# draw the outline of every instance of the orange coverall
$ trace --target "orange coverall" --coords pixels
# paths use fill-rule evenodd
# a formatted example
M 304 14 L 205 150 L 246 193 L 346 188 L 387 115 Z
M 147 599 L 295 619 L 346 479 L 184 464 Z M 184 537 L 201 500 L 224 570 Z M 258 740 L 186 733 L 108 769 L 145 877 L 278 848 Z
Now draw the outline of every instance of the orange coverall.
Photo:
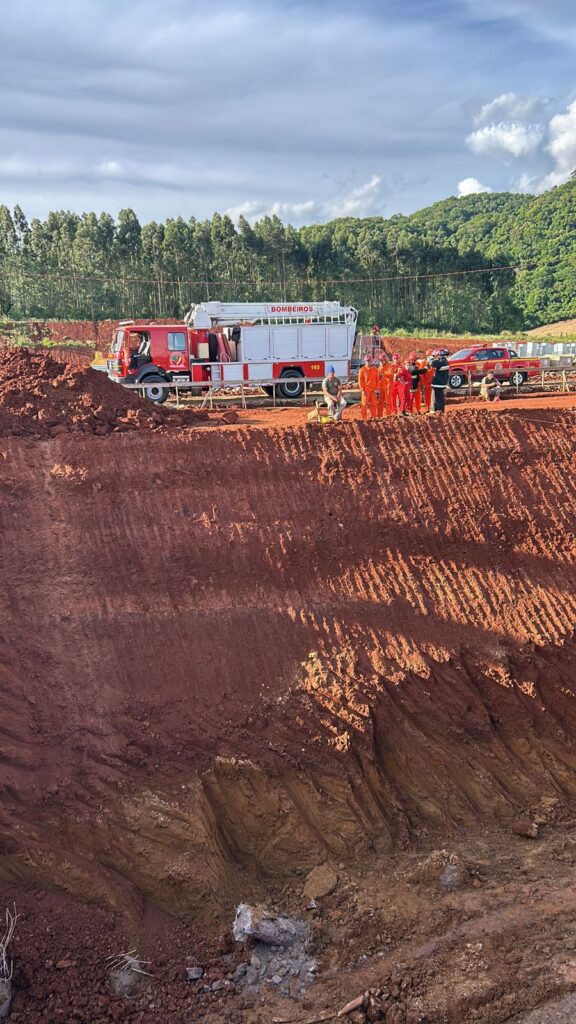
M 393 391 L 393 404 L 394 410 L 399 415 L 410 410 L 411 380 L 411 376 L 408 370 L 398 365 L 395 369 Z
M 426 408 L 429 408 L 430 395 L 428 395 L 428 403 L 426 399 L 426 389 L 428 377 L 428 367 L 427 360 L 423 359 L 419 359 L 414 363 L 418 369 L 425 369 L 426 373 L 422 374 L 419 378 L 419 382 L 417 390 L 412 392 L 412 410 L 420 413 L 423 399 Z M 431 388 L 431 377 L 428 386 L 428 392 Z
M 430 411 L 431 403 L 432 380 L 435 372 L 433 368 L 428 367 L 427 359 L 422 359 L 417 362 L 417 367 L 427 368 L 426 373 L 421 376 L 420 381 L 420 388 L 422 392 L 424 405 L 427 411 Z
M 379 375 L 377 367 L 373 365 L 363 365 L 360 370 L 358 376 L 358 383 L 361 393 L 361 415 L 363 420 L 367 420 L 369 410 L 370 412 L 370 417 L 375 418 L 377 414 L 377 401 L 376 394 L 379 384 Z
M 393 367 L 391 363 L 386 363 L 379 368 L 379 396 L 377 406 L 377 413 L 378 417 L 382 417 L 384 413 L 384 406 L 388 417 L 392 412 Z

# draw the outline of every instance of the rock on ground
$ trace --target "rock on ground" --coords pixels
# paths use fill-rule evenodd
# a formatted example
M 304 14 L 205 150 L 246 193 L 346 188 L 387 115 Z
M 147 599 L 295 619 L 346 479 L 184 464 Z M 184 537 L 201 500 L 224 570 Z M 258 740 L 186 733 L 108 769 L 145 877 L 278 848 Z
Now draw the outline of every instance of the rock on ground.
M 334 890 L 338 882 L 338 876 L 334 870 L 325 864 L 314 868 L 309 874 L 306 879 L 303 890 L 303 895 L 310 899 L 321 899 L 331 894 Z
M 538 824 L 526 816 L 519 816 L 514 821 L 512 827 L 514 834 L 526 838 L 538 838 Z

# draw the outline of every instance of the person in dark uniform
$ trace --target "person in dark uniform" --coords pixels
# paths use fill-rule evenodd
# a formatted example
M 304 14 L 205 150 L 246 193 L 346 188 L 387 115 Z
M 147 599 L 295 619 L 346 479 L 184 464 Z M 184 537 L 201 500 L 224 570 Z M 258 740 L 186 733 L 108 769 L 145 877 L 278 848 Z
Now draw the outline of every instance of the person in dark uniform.
M 446 357 L 445 350 L 435 350 L 432 355 L 429 361 L 430 367 L 434 369 L 434 374 L 431 387 L 432 396 L 430 413 L 444 413 L 445 407 L 445 397 L 448 384 L 449 363 Z

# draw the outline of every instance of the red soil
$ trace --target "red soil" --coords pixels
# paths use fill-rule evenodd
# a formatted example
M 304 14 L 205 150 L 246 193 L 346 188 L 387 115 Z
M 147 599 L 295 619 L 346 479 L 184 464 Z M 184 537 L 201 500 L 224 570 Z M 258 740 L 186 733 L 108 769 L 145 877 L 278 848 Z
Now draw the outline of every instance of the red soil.
M 81 321 L 73 321 L 32 320 L 19 322 L 9 322 L 3 325 L 6 335 L 15 330 L 26 334 L 32 345 L 50 339 L 54 342 L 75 342 L 88 344 L 104 351 L 108 351 L 114 333 L 118 326 L 119 320 Z M 155 318 L 153 322 L 160 323 L 173 323 L 175 318 Z M 135 323 L 149 323 L 151 318 L 145 319 L 134 320 Z
M 460 408 L 456 415 L 372 423 L 304 424 L 305 409 L 265 414 L 277 424 L 297 414 L 298 424 L 281 430 L 237 425 L 193 430 L 116 431 L 134 407 L 132 397 L 99 375 L 25 358 L 38 372 L 0 381 L 0 423 L 22 424 L 28 394 L 31 428 L 0 442 L 2 635 L 0 641 L 0 872 L 2 901 L 16 897 L 25 914 L 18 949 L 18 1024 L 37 1024 L 42 996 L 57 990 L 60 1007 L 46 1003 L 50 1022 L 139 1021 L 145 1008 L 109 1002 L 103 958 L 125 942 L 164 960 L 164 994 L 144 1017 L 154 1023 L 197 1013 L 202 997 L 176 986 L 186 942 L 203 944 L 208 920 L 231 921 L 236 901 L 267 895 L 264 878 L 288 887 L 284 899 L 303 912 L 297 874 L 327 860 L 348 870 L 371 871 L 372 900 L 385 875 L 381 931 L 389 928 L 404 960 L 440 929 L 468 921 L 473 901 L 444 905 L 400 890 L 401 911 L 385 902 L 399 887 L 393 860 L 410 845 L 454 843 L 470 829 L 484 837 L 544 798 L 562 803 L 567 821 L 576 791 L 576 636 L 576 549 L 575 412 L 568 400 L 546 408 L 530 405 Z M 365 915 L 350 934 L 354 889 L 329 908 L 324 957 L 339 969 L 320 991 L 332 1000 L 341 996 L 342 972 L 368 928 Z M 506 971 L 518 1002 L 510 1009 L 495 981 L 479 1018 L 467 988 L 448 1017 L 445 1002 L 432 1021 L 501 1022 L 524 1005 L 515 978 L 536 998 L 540 976 L 532 964 Z M 517 909 L 518 890 L 511 888 L 506 928 L 536 933 L 547 916 Z M 38 413 L 53 401 L 61 418 L 85 429 L 55 435 Z M 179 918 L 172 957 L 169 938 L 154 937 L 158 910 Z M 423 954 L 446 971 L 455 938 Z M 215 1009 L 211 1021 L 246 1019 L 238 1001 Z M 100 438 L 91 418 L 101 404 L 112 433 Z M 485 950 L 500 985 L 503 945 Z M 442 1005 L 433 962 L 428 980 L 430 1005 Z M 61 893 L 36 903 L 15 885 Z M 550 918 L 569 900 L 546 895 Z M 79 1002 L 89 983 L 105 1002 Z M 82 913 L 70 896 L 90 903 L 82 932 Z M 77 962 L 66 969 L 41 966 L 64 959 Z M 39 987 L 26 995 L 26 977 Z
M 58 362 L 49 355 L 29 352 L 23 348 L 5 351 L 0 367 L 0 436 L 32 436 L 38 438 L 54 437 L 66 433 L 94 434 L 103 436 L 112 432 L 146 428 L 155 429 L 167 426 L 179 427 L 193 425 L 208 419 L 207 413 L 189 410 L 182 413 L 169 409 L 159 409 L 139 396 L 113 383 L 102 373 L 85 366 L 74 366 Z
M 514 392 L 505 392 L 503 400 L 498 403 L 486 403 L 477 396 L 471 398 L 460 396 L 448 395 L 446 407 L 446 415 L 451 416 L 468 410 L 481 415 L 495 416 L 521 410 L 535 422 L 539 421 L 531 413 L 540 409 L 553 410 L 576 409 L 576 393 L 563 394 L 526 391 L 515 397 Z M 243 410 L 239 404 L 233 406 L 237 417 L 236 426 L 247 426 L 257 428 L 265 428 L 276 427 L 281 428 L 306 426 L 311 407 L 293 406 L 259 408 L 253 406 Z M 222 410 L 232 408 L 232 403 L 219 402 L 215 399 L 213 416 L 210 421 L 223 427 Z M 360 405 L 357 401 L 346 410 L 343 423 L 361 421 Z M 401 418 L 399 422 L 404 423 L 406 431 L 410 429 L 409 425 L 423 421 L 427 422 L 429 418 L 423 412 L 408 418 Z M 331 424 L 322 424 L 323 428 L 331 430 L 340 429 Z M 396 422 L 399 418 L 394 416 L 391 421 L 384 420 L 381 422 Z

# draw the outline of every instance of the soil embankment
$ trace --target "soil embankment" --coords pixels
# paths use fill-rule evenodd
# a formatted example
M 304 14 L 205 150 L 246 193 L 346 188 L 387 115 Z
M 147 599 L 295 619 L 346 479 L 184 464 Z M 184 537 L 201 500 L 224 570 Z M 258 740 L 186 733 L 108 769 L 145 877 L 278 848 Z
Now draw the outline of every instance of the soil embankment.
M 4 825 L 16 861 L 50 847 L 55 819 L 60 822 L 55 860 L 74 851 L 79 886 L 105 890 L 113 903 L 123 898 L 109 874 L 110 867 L 175 911 L 195 913 L 208 894 L 237 889 L 239 863 L 270 873 L 311 865 L 327 851 L 344 858 L 375 837 L 389 846 L 425 827 L 452 828 L 485 817 L 510 815 L 531 793 L 573 789 L 573 634 L 576 604 L 573 412 L 539 412 L 542 424 L 478 413 L 419 423 L 351 424 L 343 429 L 203 431 L 94 438 L 64 435 L 41 444 L 3 441 L 3 556 Z
M 180 423 L 125 433 L 111 417 L 108 432 L 9 431 L 0 441 L 2 516 L 0 683 L 1 694 L 0 873 L 6 895 L 30 886 L 80 898 L 123 923 L 130 938 L 141 929 L 147 908 L 203 925 L 269 885 L 282 887 L 322 862 L 382 870 L 415 845 L 454 842 L 468 830 L 507 829 L 514 815 L 545 800 L 568 807 L 576 794 L 576 569 L 575 410 L 538 409 L 538 424 L 519 408 L 507 416 L 471 409 L 443 419 L 269 429 L 191 429 Z M 463 1020 L 504 1021 L 506 1016 L 467 1017 Z M 406 929 L 397 919 L 394 946 Z M 514 927 L 534 927 L 521 914 Z

